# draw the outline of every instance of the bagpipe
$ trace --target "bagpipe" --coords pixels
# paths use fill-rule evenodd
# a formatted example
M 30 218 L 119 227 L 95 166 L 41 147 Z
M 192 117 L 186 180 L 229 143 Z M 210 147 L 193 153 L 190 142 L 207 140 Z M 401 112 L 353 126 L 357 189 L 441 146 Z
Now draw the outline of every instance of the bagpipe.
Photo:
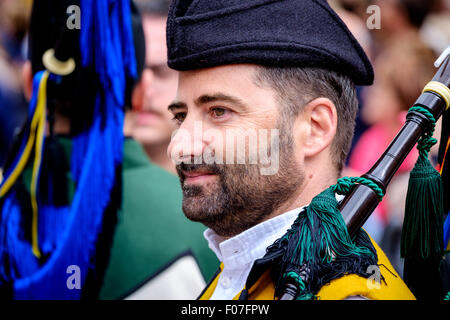
M 350 182 L 348 192 L 340 203 L 338 207 L 347 228 L 348 234 L 353 239 L 378 205 L 391 180 L 409 153 L 417 143 L 419 151 L 419 158 L 413 171 L 411 172 L 402 235 L 401 251 L 404 258 L 404 281 L 418 299 L 442 299 L 442 280 L 440 274 L 440 265 L 443 253 L 443 209 L 444 195 L 442 189 L 442 181 L 439 173 L 431 165 L 428 160 L 428 153 L 431 147 L 436 141 L 432 136 L 436 122 L 450 106 L 450 45 L 434 64 L 438 69 L 432 80 L 427 84 L 414 104 L 409 110 L 405 123 L 383 154 L 368 172 L 360 177 L 348 178 L 343 182 Z M 304 265 L 297 274 L 297 281 L 285 280 L 280 296 L 280 300 L 291 300 L 298 299 L 300 289 L 299 282 L 303 288 L 311 279 L 309 265 Z

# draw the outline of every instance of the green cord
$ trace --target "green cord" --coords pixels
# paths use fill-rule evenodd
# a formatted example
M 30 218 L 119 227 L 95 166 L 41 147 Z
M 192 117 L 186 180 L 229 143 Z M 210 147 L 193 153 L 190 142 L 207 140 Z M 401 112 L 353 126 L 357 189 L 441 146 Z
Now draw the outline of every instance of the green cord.
M 425 108 L 420 106 L 414 106 L 409 109 L 408 113 L 409 112 L 414 111 L 422 114 L 428 118 L 431 124 L 430 130 L 424 133 L 422 137 L 418 140 L 417 148 L 421 157 L 428 158 L 428 154 L 432 146 L 436 144 L 437 140 L 431 136 L 433 136 L 436 124 L 436 120 L 431 112 Z
M 415 111 L 420 113 L 427 117 L 430 120 L 431 124 L 431 129 L 430 131 L 431 135 L 433 134 L 435 129 L 436 121 L 432 113 L 427 109 L 423 107 L 419 106 L 413 106 L 407 111 L 410 112 Z
M 372 189 L 377 195 L 380 201 L 384 198 L 384 193 L 382 189 L 375 183 L 371 180 L 367 178 L 361 177 L 343 177 L 338 179 L 336 184 L 331 187 L 333 191 L 339 194 L 343 195 L 347 195 L 355 184 L 362 184 Z
M 284 277 L 289 278 L 290 278 L 296 283 L 298 288 L 298 292 L 299 292 L 296 298 L 296 300 L 316 300 L 317 298 L 316 296 L 306 291 L 306 287 L 304 282 L 300 275 L 299 275 L 294 271 L 290 271 L 284 275 Z
M 303 292 L 301 291 L 305 290 L 305 285 L 302 278 L 296 272 L 292 271 L 290 271 L 283 276 L 287 278 L 289 278 L 288 277 L 295 281 L 297 285 L 300 292 Z
M 371 180 L 363 177 L 344 177 L 338 179 L 336 184 L 331 187 L 333 191 L 339 194 L 344 195 L 348 194 L 353 186 L 356 184 L 362 184 L 366 186 L 371 188 L 377 195 L 380 201 L 384 198 L 384 193 L 382 189 L 375 183 Z M 436 125 L 436 121 L 433 115 L 430 111 L 423 107 L 419 106 L 414 106 L 409 109 L 409 113 L 413 111 L 418 112 L 422 114 L 428 118 L 431 124 L 430 130 L 421 137 L 418 142 L 417 148 L 421 157 L 428 158 L 428 154 L 432 146 L 437 143 L 437 140 L 432 137 Z
M 431 112 L 425 108 L 420 106 L 414 106 L 409 109 L 409 112 L 417 112 L 423 114 L 430 121 L 430 127 L 424 132 L 418 141 L 417 148 L 419 152 L 419 156 L 414 167 L 410 173 L 405 206 L 405 215 L 402 230 L 400 249 L 401 257 L 416 257 L 427 258 L 442 255 L 443 223 L 443 198 L 444 196 L 442 183 L 442 179 L 438 171 L 434 168 L 429 159 L 429 152 L 431 147 L 438 141 L 432 137 L 436 124 L 436 120 Z

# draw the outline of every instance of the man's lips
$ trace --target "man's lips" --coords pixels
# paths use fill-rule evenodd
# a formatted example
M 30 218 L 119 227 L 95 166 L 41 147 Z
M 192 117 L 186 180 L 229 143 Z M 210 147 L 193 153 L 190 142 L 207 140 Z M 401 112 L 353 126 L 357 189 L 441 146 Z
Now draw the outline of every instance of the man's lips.
M 142 111 L 136 114 L 136 123 L 139 125 L 147 125 L 152 123 L 158 119 L 162 117 L 161 116 L 159 113 L 152 111 Z
M 184 176 L 184 182 L 187 183 L 192 183 L 196 182 L 198 183 L 205 182 L 216 176 L 216 174 L 212 172 L 208 171 L 182 171 Z

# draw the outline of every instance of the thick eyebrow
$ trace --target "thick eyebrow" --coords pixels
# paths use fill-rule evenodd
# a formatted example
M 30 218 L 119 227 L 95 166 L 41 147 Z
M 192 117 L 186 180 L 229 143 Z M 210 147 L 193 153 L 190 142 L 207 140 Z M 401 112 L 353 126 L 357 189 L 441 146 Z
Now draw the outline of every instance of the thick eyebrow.
M 194 102 L 196 105 L 200 105 L 213 102 L 223 102 L 230 103 L 242 109 L 247 109 L 247 107 L 245 103 L 239 98 L 231 96 L 221 93 L 214 93 L 216 94 L 208 95 L 203 95 L 197 98 Z
M 177 109 L 187 109 L 187 104 L 183 102 L 178 102 L 176 101 L 172 103 L 168 106 L 168 110 L 172 112 Z
M 213 102 L 223 102 L 230 103 L 241 109 L 246 110 L 247 108 L 246 104 L 239 98 L 231 96 L 221 93 L 217 93 L 211 95 L 207 94 L 200 96 L 193 102 L 197 105 L 201 105 Z M 172 112 L 178 109 L 187 109 L 188 107 L 186 103 L 179 101 L 175 101 L 168 106 L 168 110 Z

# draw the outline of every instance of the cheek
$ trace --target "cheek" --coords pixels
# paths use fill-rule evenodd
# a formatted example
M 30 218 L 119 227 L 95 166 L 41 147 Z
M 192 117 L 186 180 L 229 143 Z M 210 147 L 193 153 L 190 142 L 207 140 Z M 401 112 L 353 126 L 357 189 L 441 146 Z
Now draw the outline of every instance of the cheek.
M 210 164 L 213 163 L 222 164 L 226 163 L 226 130 L 221 130 L 214 128 L 208 128 L 203 133 L 202 142 L 204 143 L 203 156 L 205 162 Z
M 135 88 L 132 93 L 131 102 L 133 111 L 141 111 L 143 106 L 142 105 L 144 91 L 143 90 L 143 86 L 141 81 Z
M 172 140 L 171 141 L 168 146 L 167 151 L 167 156 L 170 158 L 168 159 L 175 160 L 173 159 L 172 158 L 172 154 L 174 146 L 174 144 Z
M 282 133 L 284 140 L 282 141 L 286 141 L 286 144 L 292 144 L 292 148 L 293 152 L 297 155 L 302 156 L 305 149 L 305 145 L 306 145 L 308 140 L 307 138 L 310 132 L 310 125 L 304 121 L 297 119 L 292 128 L 285 128 Z

